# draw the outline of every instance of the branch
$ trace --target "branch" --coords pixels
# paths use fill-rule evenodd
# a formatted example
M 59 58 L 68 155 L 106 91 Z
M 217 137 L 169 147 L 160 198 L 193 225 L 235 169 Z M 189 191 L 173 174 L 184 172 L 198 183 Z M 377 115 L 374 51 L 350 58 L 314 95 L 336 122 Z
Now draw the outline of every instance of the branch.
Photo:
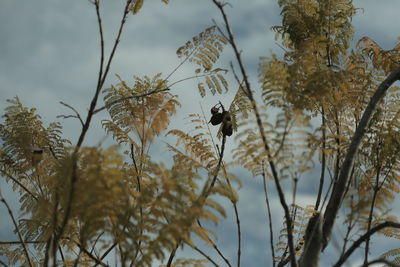
M 94 114 L 95 114 L 113 105 L 122 101 L 131 99 L 135 98 L 139 98 L 151 95 L 152 94 L 158 93 L 171 90 L 170 89 L 168 86 L 168 88 L 160 89 L 156 89 L 146 93 L 139 95 L 135 95 L 121 98 L 113 101 L 105 105 L 100 108 L 94 110 L 93 113 Z
M 38 244 L 45 243 L 45 241 L 38 240 L 36 241 L 26 240 L 24 241 L 0 241 L 0 245 L 20 245 L 24 243 L 25 244 Z M 108 266 L 108 265 L 104 263 L 94 256 L 93 253 L 84 248 L 81 244 L 75 241 L 76 245 L 86 254 L 93 260 L 98 264 L 102 265 L 103 266 Z M 66 239 L 70 240 L 69 238 Z
M 240 53 L 238 49 L 233 35 L 231 29 L 227 16 L 224 10 L 224 4 L 222 4 L 216 0 L 212 0 L 214 4 L 218 7 L 222 15 L 228 35 L 229 41 L 234 51 L 246 88 L 248 97 L 250 101 L 256 117 L 258 127 L 264 144 L 264 148 L 268 155 L 268 160 L 275 183 L 278 193 L 280 201 L 285 213 L 288 237 L 288 242 L 292 266 L 297 266 L 295 256 L 295 252 L 293 242 L 292 225 L 292 221 L 290 216 L 290 212 L 284 196 L 282 188 L 279 181 L 278 174 L 276 170 L 275 164 L 271 155 L 270 148 L 268 144 L 266 136 L 262 124 L 261 119 L 250 85 L 241 57 Z
M 220 266 L 208 255 L 196 246 L 194 245 L 192 248 L 198 252 L 203 256 L 211 263 L 215 266 L 218 267 Z
M 21 245 L 22 243 L 21 241 L 0 241 L 0 245 Z M 23 243 L 27 244 L 37 244 L 44 243 L 44 241 L 23 241 Z
M 317 211 L 319 207 L 321 199 L 323 189 L 325 173 L 326 158 L 326 154 L 325 150 L 326 146 L 326 133 L 325 124 L 326 126 L 325 119 L 325 113 L 323 107 L 322 108 L 322 115 L 321 113 L 322 119 L 322 144 L 322 150 L 321 148 L 322 153 L 321 168 L 321 173 L 319 187 L 317 198 L 315 206 L 315 210 Z
M 8 177 L 10 179 L 14 182 L 19 186 L 33 198 L 37 201 L 38 199 L 30 190 L 15 178 L 3 170 L 0 170 L 1 174 Z
M 25 243 L 20 232 L 19 228 L 14 216 L 10 207 L 6 201 L 1 194 L 1 191 L 0 193 L 0 201 L 5 205 L 10 216 L 14 225 L 15 229 L 15 230 L 17 233 L 27 259 L 30 267 L 33 267 L 28 251 Z
M 84 127 L 84 123 L 78 111 L 70 105 L 64 102 L 60 101 L 59 103 L 69 108 L 73 111 L 74 111 L 75 115 L 58 115 L 57 118 L 65 118 L 63 119 L 70 118 L 75 118 L 79 119 L 80 122 L 82 127 Z
M 133 0 L 127 0 L 123 13 L 118 33 L 112 51 L 110 55 L 103 76 L 99 80 L 96 90 L 91 102 L 90 107 L 88 111 L 87 116 L 77 143 L 74 150 L 72 160 L 73 158 L 73 162 L 72 171 L 70 182 L 70 187 L 67 200 L 65 215 L 62 221 L 59 232 L 54 235 L 54 244 L 57 244 L 65 229 L 70 217 L 75 190 L 75 186 L 77 179 L 77 154 L 79 150 L 83 143 L 85 137 L 90 125 L 98 99 L 99 95 L 104 83 L 106 78 L 113 58 L 120 39 L 121 34 L 126 21 L 126 18 L 129 11 L 129 6 Z
M 89 257 L 96 262 L 96 265 L 100 265 L 104 267 L 110 266 L 104 263 L 99 259 L 96 257 L 89 251 L 80 244 L 77 242 L 75 242 L 76 244 L 81 250 L 83 252 Z
M 241 226 L 239 214 L 237 205 L 235 201 L 231 199 L 230 200 L 234 210 L 236 220 L 238 244 L 237 253 L 237 267 L 240 267 L 241 261 L 241 236 Z M 233 189 L 229 179 L 228 180 L 228 175 L 224 164 L 222 163 L 222 167 L 226 177 L 226 181 L 228 185 L 230 190 L 233 191 Z M 227 262 L 228 266 L 231 266 L 229 262 L 220 254 L 225 261 Z M 219 155 L 220 153 L 218 146 L 216 146 L 216 148 Z M 208 123 L 207 126 L 208 128 Z
M 368 231 L 352 244 L 352 245 L 342 256 L 336 263 L 334 266 L 335 267 L 343 266 L 342 265 L 351 255 L 355 250 L 359 248 L 361 244 L 373 235 L 373 234 L 382 229 L 389 227 L 400 229 L 400 223 L 399 223 L 388 221 L 385 222 L 380 224 L 372 228 Z
M 264 166 L 264 160 L 262 163 L 262 167 L 263 173 L 262 171 L 263 185 L 264 191 L 267 209 L 268 216 L 269 222 L 270 241 L 271 250 L 272 254 L 272 263 L 273 267 L 275 267 L 275 252 L 273 237 L 273 229 L 271 212 L 268 195 L 266 182 L 266 178 Z
M 400 67 L 392 72 L 380 85 L 370 100 L 365 110 L 353 136 L 345 158 L 341 167 L 338 179 L 334 186 L 332 193 L 325 212 L 323 231 L 323 250 L 327 245 L 331 235 L 333 226 L 339 209 L 341 201 L 344 197 L 345 189 L 354 160 L 356 154 L 362 139 L 366 131 L 368 124 L 377 105 L 384 96 L 389 87 L 396 81 L 400 79 Z
M 196 200 L 192 206 L 193 207 L 194 205 L 198 205 L 202 207 L 212 190 L 214 186 L 218 176 L 219 171 L 221 168 L 223 158 L 224 154 L 226 140 L 226 136 L 224 133 L 222 141 L 221 152 L 219 156 L 219 160 L 216 168 L 214 176 L 211 182 L 209 187 L 207 189 L 207 183 L 204 187 L 200 195 L 197 200 Z M 169 257 L 166 267 L 170 267 L 172 266 L 172 262 L 175 255 L 177 249 L 182 241 L 183 240 L 178 240 L 176 247 L 174 248 Z
M 365 265 L 363 266 L 367 266 L 377 263 L 383 263 L 391 267 L 400 267 L 400 265 L 393 263 L 385 259 L 380 258 L 369 262 Z
M 218 247 L 214 241 L 210 238 L 208 236 L 208 241 L 210 242 L 212 246 L 216 251 L 229 267 L 233 267 L 232 266 L 228 259 L 224 256 L 222 252 Z M 198 225 L 202 228 L 203 228 L 203 227 L 200 222 L 200 220 L 197 220 Z
M 101 82 L 101 78 L 103 73 L 104 55 L 104 40 L 103 33 L 102 22 L 100 14 L 100 0 L 94 0 L 94 4 L 96 8 L 96 14 L 98 21 L 99 30 L 100 40 L 100 48 L 101 50 L 100 65 L 98 78 L 97 87 L 99 87 Z

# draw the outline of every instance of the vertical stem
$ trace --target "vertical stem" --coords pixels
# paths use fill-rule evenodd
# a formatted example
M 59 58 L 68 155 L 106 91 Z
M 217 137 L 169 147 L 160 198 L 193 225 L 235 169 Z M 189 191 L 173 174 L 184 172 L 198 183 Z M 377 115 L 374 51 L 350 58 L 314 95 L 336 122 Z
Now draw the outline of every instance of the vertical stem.
M 10 207 L 6 201 L 1 194 L 1 191 L 0 194 L 0 201 L 5 205 L 14 225 L 16 231 L 19 239 L 23 248 L 23 249 L 29 265 L 31 267 L 33 267 L 28 251 L 25 243 L 20 231 L 17 223 Z
M 287 231 L 288 237 L 288 241 L 291 263 L 293 267 L 297 267 L 296 257 L 293 243 L 292 222 L 289 209 L 278 177 L 278 173 L 276 169 L 275 164 L 272 157 L 271 152 L 265 133 L 262 123 L 260 114 L 253 95 L 247 75 L 246 71 L 243 64 L 240 53 L 238 49 L 232 32 L 230 26 L 227 16 L 224 10 L 224 5 L 216 0 L 212 0 L 214 4 L 218 7 L 222 15 L 228 35 L 230 43 L 234 51 L 245 85 L 247 91 L 247 95 L 250 101 L 255 115 L 257 123 L 264 146 L 264 148 L 268 155 L 268 160 L 274 180 L 278 193 L 281 204 L 284 210 L 286 221 Z
M 129 12 L 129 6 L 132 0 L 127 0 L 116 39 L 108 60 L 105 70 L 103 73 L 100 70 L 99 77 L 97 87 L 89 108 L 86 119 L 77 143 L 74 150 L 72 158 L 72 172 L 70 180 L 69 190 L 66 205 L 65 214 L 58 232 L 54 234 L 53 244 L 57 246 L 59 240 L 63 234 L 66 227 L 70 218 L 72 206 L 74 200 L 75 194 L 75 185 L 78 179 L 77 174 L 77 170 L 78 152 L 83 143 L 85 137 L 90 126 L 91 121 L 94 114 L 100 92 L 103 86 L 109 70 L 117 47 L 119 43 L 123 28 L 125 24 L 128 12 Z M 101 43 L 102 47 L 102 52 L 104 48 L 104 43 Z M 101 73 L 104 76 L 100 77 Z M 95 13 L 98 15 L 100 13 Z M 100 22 L 102 20 L 97 20 Z
M 331 235 L 335 220 L 342 200 L 344 196 L 346 187 L 356 154 L 369 122 L 379 102 L 384 96 L 389 87 L 400 78 L 400 67 L 398 67 L 381 83 L 373 95 L 364 111 L 360 121 L 353 136 L 340 170 L 340 172 L 337 183 L 335 183 L 331 196 L 325 211 L 323 230 L 323 249 L 327 246 Z
M 273 237 L 273 229 L 271 212 L 268 195 L 266 182 L 266 178 L 264 168 L 264 162 L 262 162 L 262 167 L 263 171 L 262 173 L 263 181 L 263 185 L 266 203 L 269 222 L 270 241 L 271 250 L 272 262 L 273 267 L 275 267 L 276 263 L 275 262 L 275 251 Z
M 319 187 L 317 198 L 315 206 L 315 210 L 318 210 L 320 203 L 323 189 L 325 173 L 326 157 L 325 151 L 326 147 L 326 131 L 325 127 L 326 125 L 324 108 L 322 106 L 322 113 L 321 111 L 322 119 L 322 145 L 322 150 L 321 169 L 321 173 Z
M 368 220 L 367 232 L 369 232 L 371 228 L 373 213 L 373 212 L 375 205 L 377 195 L 380 188 L 379 189 L 379 184 L 380 168 L 378 168 L 376 176 L 376 183 L 375 183 L 373 196 L 370 209 Z M 370 241 L 370 236 L 368 236 L 365 242 L 366 242 L 365 248 L 364 259 L 364 264 L 367 264 L 368 262 L 369 245 Z

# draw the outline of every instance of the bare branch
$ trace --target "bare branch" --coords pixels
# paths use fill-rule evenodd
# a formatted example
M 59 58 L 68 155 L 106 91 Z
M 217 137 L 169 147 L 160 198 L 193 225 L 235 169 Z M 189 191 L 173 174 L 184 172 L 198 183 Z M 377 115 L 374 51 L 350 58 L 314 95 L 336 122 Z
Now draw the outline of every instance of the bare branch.
M 220 266 L 213 260 L 212 259 L 212 258 L 203 251 L 196 246 L 191 247 L 198 252 L 204 257 L 211 263 L 215 266 L 218 267 Z
M 17 233 L 27 259 L 30 267 L 33 267 L 28 251 L 25 243 L 23 239 L 17 223 L 14 216 L 12 211 L 9 205 L 0 192 L 0 201 L 5 205 L 8 212 L 11 218 L 15 228 L 15 230 Z
M 389 221 L 386 222 L 382 223 L 372 228 L 368 231 L 352 244 L 352 245 L 342 256 L 336 263 L 334 266 L 335 267 L 343 266 L 342 265 L 351 255 L 355 250 L 359 248 L 362 243 L 364 242 L 374 234 L 382 229 L 390 227 L 400 229 L 400 223 L 393 222 Z
M 104 40 L 103 33 L 102 22 L 100 12 L 100 0 L 92 0 L 94 1 L 93 4 L 95 5 L 96 9 L 96 13 L 98 22 L 100 39 L 100 47 L 101 51 L 100 64 L 98 78 L 97 87 L 100 87 L 101 79 L 103 74 L 104 56 Z
M 273 267 L 275 267 L 276 263 L 275 262 L 275 251 L 273 237 L 274 236 L 273 229 L 271 212 L 268 195 L 266 182 L 266 178 L 264 166 L 264 160 L 262 163 L 262 167 L 263 173 L 262 171 L 263 185 L 264 191 L 267 209 L 268 216 L 269 222 L 270 241 L 272 259 L 272 263 Z
M 160 89 L 156 89 L 146 93 L 139 95 L 135 95 L 121 98 L 113 101 L 93 111 L 93 114 L 95 114 L 117 103 L 127 100 L 135 98 L 139 98 L 144 97 L 157 93 L 168 91 L 170 90 L 169 86 L 168 88 Z
M 225 262 L 229 267 L 232 267 L 231 263 L 229 261 L 224 255 L 222 252 L 218 247 L 216 243 L 210 238 L 208 238 L 208 240 L 211 244 L 213 248 L 220 256 Z M 197 220 L 198 225 L 202 228 L 203 228 L 202 224 L 201 224 L 200 220 Z
M 80 122 L 82 127 L 84 126 L 84 123 L 78 111 L 70 105 L 64 102 L 60 101 L 59 103 L 67 107 L 73 111 L 74 111 L 75 115 L 58 115 L 57 118 L 65 118 L 63 119 L 70 118 L 75 118 L 79 119 Z
M 364 266 L 368 266 L 376 263 L 383 263 L 391 267 L 400 267 L 400 265 L 393 263 L 385 259 L 381 258 L 371 261 L 364 265 Z
M 112 60 L 113 58 L 121 36 L 122 31 L 126 21 L 127 15 L 129 11 L 129 6 L 133 0 L 127 0 L 123 13 L 120 25 L 116 39 L 110 55 L 103 75 L 99 80 L 96 90 L 91 102 L 90 107 L 88 111 L 87 116 L 77 143 L 74 150 L 72 160 L 73 158 L 73 162 L 72 171 L 70 182 L 70 188 L 68 194 L 66 209 L 64 217 L 61 224 L 60 229 L 58 233 L 54 235 L 54 244 L 57 244 L 64 231 L 67 224 L 70 218 L 73 199 L 74 201 L 75 186 L 77 179 L 77 154 L 79 150 L 82 145 L 87 132 L 90 126 L 91 121 L 95 110 L 99 95 L 104 83 L 111 65 Z
M 0 245 L 20 245 L 23 243 L 20 241 L 0 241 Z M 44 243 L 44 241 L 22 241 L 26 244 L 37 244 Z
M 327 246 L 331 235 L 333 226 L 342 200 L 344 196 L 345 191 L 350 172 L 351 171 L 355 156 L 358 150 L 359 146 L 367 128 L 369 122 L 379 102 L 384 96 L 389 87 L 396 81 L 400 79 L 400 67 L 392 72 L 380 85 L 370 100 L 365 110 L 353 136 L 345 158 L 341 167 L 338 179 L 333 188 L 333 190 L 325 212 L 323 230 L 323 249 Z
M 315 206 L 315 210 L 318 210 L 320 203 L 323 189 L 325 173 L 326 163 L 326 154 L 325 150 L 326 146 L 326 133 L 325 124 L 326 126 L 325 119 L 325 113 L 323 107 L 322 108 L 321 116 L 322 118 L 322 126 L 321 124 L 322 132 L 322 147 L 321 152 L 322 150 L 321 169 L 321 174 L 320 178 L 319 187 L 317 198 Z
M 30 190 L 15 178 L 11 175 L 5 171 L 4 170 L 0 170 L 0 173 L 5 176 L 7 177 L 19 186 L 33 198 L 37 201 L 38 199 Z
M 209 186 L 207 188 L 207 183 L 204 187 L 200 195 L 193 205 L 199 205 L 200 207 L 204 204 L 210 193 L 211 193 L 217 179 L 219 171 L 220 171 L 225 150 L 226 136 L 227 135 L 223 134 L 222 144 L 221 148 L 221 152 L 219 155 L 219 160 L 213 177 Z M 171 253 L 168 260 L 166 267 L 170 267 L 172 266 L 172 262 L 175 255 L 177 249 L 182 241 L 183 240 L 179 240 L 176 246 Z
M 292 266 L 297 266 L 294 247 L 293 242 L 292 225 L 292 221 L 290 216 L 290 212 L 284 196 L 282 188 L 279 180 L 277 171 L 272 157 L 271 152 L 265 133 L 261 120 L 261 117 L 256 104 L 250 85 L 245 68 L 244 67 L 239 50 L 238 49 L 226 14 L 224 8 L 225 4 L 223 4 L 216 0 L 212 0 L 215 5 L 217 6 L 220 11 L 223 18 L 228 35 L 229 41 L 234 51 L 245 85 L 247 91 L 247 95 L 250 101 L 256 117 L 258 127 L 264 144 L 264 148 L 268 155 L 268 160 L 278 193 L 280 201 L 285 213 L 286 222 L 287 226 L 288 239 L 290 255 Z

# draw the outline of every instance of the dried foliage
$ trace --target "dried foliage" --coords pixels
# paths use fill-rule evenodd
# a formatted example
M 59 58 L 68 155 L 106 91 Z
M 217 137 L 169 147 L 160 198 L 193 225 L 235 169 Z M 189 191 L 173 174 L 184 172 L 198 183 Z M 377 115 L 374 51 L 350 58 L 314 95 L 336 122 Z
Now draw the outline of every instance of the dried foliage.
M 226 74 L 227 70 L 219 68 L 214 68 L 214 65 L 219 58 L 227 42 L 225 38 L 216 32 L 217 30 L 216 26 L 211 26 L 193 38 L 184 45 L 178 48 L 177 52 L 178 57 L 193 63 L 201 67 L 195 70 L 196 77 L 202 77 L 204 80 L 198 83 L 198 88 L 201 96 L 204 97 L 206 94 L 206 86 L 214 96 L 216 93 L 220 94 L 224 91 L 228 91 L 228 84 L 223 74 Z
M 158 260 L 167 266 L 206 266 L 214 261 L 196 245 L 200 242 L 215 250 L 228 266 L 232 265 L 219 249 L 215 233 L 210 230 L 210 223 L 216 224 L 227 214 L 223 200 L 233 203 L 236 219 L 238 241 L 237 259 L 240 266 L 241 244 L 240 219 L 236 204 L 239 200 L 240 179 L 233 174 L 231 167 L 235 164 L 249 170 L 252 174 L 273 180 L 285 215 L 277 245 L 272 242 L 273 233 L 271 225 L 271 248 L 278 255 L 272 259 L 273 264 L 296 266 L 299 256 L 306 255 L 305 236 L 319 230 L 307 226 L 314 215 L 324 216 L 323 240 L 328 243 L 332 228 L 326 226 L 329 216 L 336 218 L 347 228 L 337 266 L 345 262 L 355 249 L 365 249 L 365 265 L 371 250 L 369 244 L 373 234 L 378 232 L 388 238 L 400 238 L 398 219 L 391 212 L 392 204 L 400 190 L 400 87 L 392 86 L 372 109 L 370 104 L 385 77 L 395 74 L 399 65 L 400 45 L 385 51 L 372 39 L 364 37 L 350 50 L 353 33 L 351 22 L 356 10 L 351 0 L 279 0 L 283 24 L 273 27 L 285 51 L 283 56 L 260 57 L 259 76 L 260 92 L 251 88 L 222 3 L 213 0 L 224 18 L 226 33 L 216 26 L 209 27 L 179 48 L 176 53 L 182 61 L 178 68 L 187 61 L 196 64 L 195 75 L 177 82 L 197 78 L 200 97 L 228 92 L 227 70 L 216 66 L 226 44 L 232 45 L 242 76 L 233 73 L 239 84 L 227 109 L 219 102 L 210 104 L 211 114 L 188 114 L 190 131 L 170 128 L 170 122 L 181 106 L 177 96 L 170 93 L 170 75 L 157 74 L 153 77 L 134 77 L 131 84 L 117 75 L 119 81 L 108 88 L 102 89 L 127 13 L 137 14 L 141 10 L 144 0 L 127 0 L 117 40 L 104 70 L 104 47 L 102 43 L 102 61 L 96 93 L 85 121 L 77 114 L 71 117 L 80 118 L 82 132 L 77 145 L 63 138 L 60 124 L 54 123 L 44 126 L 36 110 L 25 107 L 17 97 L 9 101 L 0 126 L 0 174 L 19 196 L 21 207 L 17 228 L 22 237 L 18 243 L 0 243 L 0 255 L 5 257 L 10 265 L 33 266 L 48 265 L 52 257 L 54 265 L 73 266 L 108 265 L 103 261 L 112 250 L 122 265 L 151 266 Z M 116 144 L 106 148 L 100 145 L 91 147 L 81 145 L 93 115 L 106 108 L 110 117 L 101 121 L 105 132 L 112 136 Z M 303 207 L 296 202 L 297 187 L 299 183 L 315 184 L 319 191 L 315 193 L 316 204 Z M 179 247 L 189 247 L 201 253 L 205 259 L 174 259 Z M 234 162 L 226 162 L 226 141 L 232 134 L 236 143 L 233 153 Z M 381 256 L 399 264 L 399 249 L 394 248 Z M 287 192 L 282 189 L 283 180 L 292 186 L 292 205 L 286 204 Z M 164 150 L 170 161 L 156 162 L 152 155 Z M 165 135 L 177 142 L 155 147 Z M 96 101 L 102 91 L 105 107 L 96 109 Z M 356 153 L 347 161 L 347 155 L 358 138 Z M 103 42 L 99 4 L 96 0 L 95 4 Z M 332 205 L 342 209 L 343 216 L 326 208 Z M 220 127 L 215 140 L 209 125 Z M 343 170 L 349 161 L 351 168 L 347 174 Z M 326 244 L 319 244 L 317 256 Z M 265 195 L 269 209 L 267 189 L 265 185 Z M 365 120 L 367 110 L 372 115 Z

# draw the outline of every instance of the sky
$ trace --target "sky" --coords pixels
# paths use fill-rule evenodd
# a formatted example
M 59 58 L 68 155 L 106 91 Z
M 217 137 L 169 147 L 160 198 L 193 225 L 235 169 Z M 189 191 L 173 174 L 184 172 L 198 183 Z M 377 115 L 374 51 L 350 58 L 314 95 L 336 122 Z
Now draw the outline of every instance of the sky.
M 95 89 L 99 63 L 99 39 L 94 6 L 87 0 L 39 0 L 35 1 L 21 0 L 0 0 L 0 111 L 7 106 L 6 100 L 18 96 L 24 105 L 37 108 L 45 123 L 59 121 L 63 124 L 64 136 L 76 142 L 79 132 L 79 121 L 71 119 L 63 120 L 56 116 L 71 114 L 59 101 L 66 102 L 85 115 Z M 161 72 L 166 76 L 181 62 L 175 53 L 177 48 L 212 24 L 212 19 L 221 24 L 221 17 L 211 0 L 171 0 L 167 6 L 159 0 L 146 0 L 140 14 L 129 17 L 111 67 L 105 87 L 117 82 L 116 73 L 129 83 L 133 76 L 153 75 Z M 277 44 L 271 26 L 281 24 L 280 10 L 276 0 L 232 0 L 227 13 L 252 84 L 257 89 L 257 69 L 260 56 L 267 56 L 273 53 L 282 54 L 282 50 Z M 242 219 L 243 247 L 242 266 L 268 266 L 270 262 L 269 241 L 264 197 L 260 177 L 253 177 L 240 167 L 234 171 L 243 183 L 240 192 L 239 212 Z M 354 5 L 361 8 L 353 19 L 355 30 L 354 43 L 363 36 L 369 36 L 386 49 L 392 48 L 400 35 L 399 20 L 400 0 L 356 0 Z M 201 105 L 207 110 L 219 101 L 229 105 L 236 87 L 234 79 L 229 77 L 231 91 L 221 96 L 208 96 L 202 99 L 197 91 L 196 81 L 182 82 L 171 88 L 172 93 L 178 95 L 182 105 L 171 126 L 179 129 L 188 127 L 184 119 L 188 114 L 201 112 Z M 107 55 L 115 38 L 123 7 L 123 0 L 103 0 L 101 9 L 104 28 Z M 218 242 L 229 258 L 235 259 L 234 219 L 231 210 L 227 218 L 223 219 L 216 230 L 219 236 Z M 105 135 L 100 122 L 108 117 L 106 112 L 100 112 L 94 120 L 84 145 L 97 145 L 102 139 L 105 144 L 111 144 L 111 139 Z M 312 204 L 316 189 L 309 180 L 300 181 L 297 199 L 299 204 Z M 282 225 L 283 214 L 272 182 L 269 187 L 276 233 Z M 0 240 L 13 239 L 12 228 L 4 207 L 0 207 Z M 395 245 L 396 241 L 377 238 L 372 244 L 375 257 Z M 196 66 L 186 64 L 170 78 L 171 83 L 192 75 Z M 1 190 L 17 212 L 18 200 L 2 179 L 0 179 Z M 333 248 L 322 254 L 322 266 L 330 266 L 334 261 L 337 250 Z M 228 46 L 218 64 L 224 68 L 229 68 L 229 63 L 234 60 L 232 51 Z M 152 151 L 156 160 L 161 161 L 166 157 L 165 149 L 154 145 Z M 178 253 L 178 257 L 188 256 L 201 257 L 197 252 L 185 250 Z M 359 266 L 362 254 L 351 257 L 349 266 Z M 309 174 L 307 179 L 317 179 L 318 170 Z M 283 182 L 285 191 L 291 191 L 291 184 Z M 228 143 L 228 149 L 235 146 L 233 138 Z

